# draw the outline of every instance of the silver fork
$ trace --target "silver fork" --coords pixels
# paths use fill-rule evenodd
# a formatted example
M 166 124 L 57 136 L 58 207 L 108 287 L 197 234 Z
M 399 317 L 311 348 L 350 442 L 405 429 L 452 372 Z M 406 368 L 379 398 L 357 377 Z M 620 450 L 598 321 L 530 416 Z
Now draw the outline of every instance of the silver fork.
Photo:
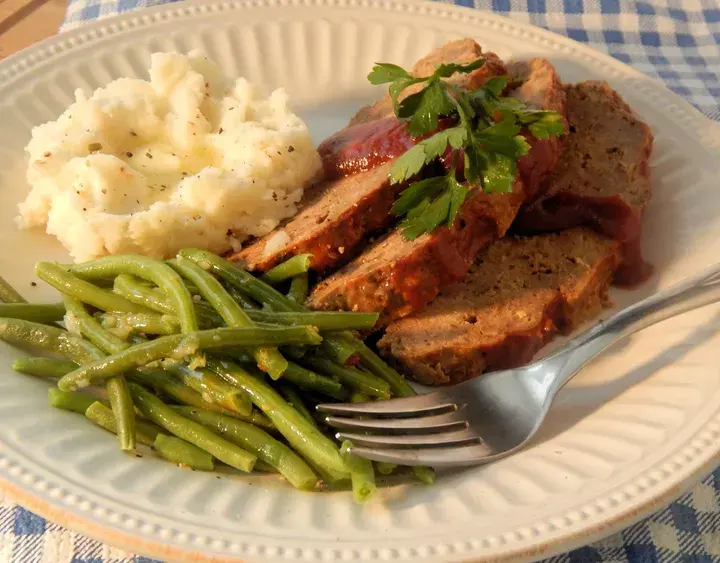
M 369 459 L 407 465 L 427 465 L 437 467 L 465 466 L 489 462 L 511 454 L 526 445 L 541 426 L 558 391 L 593 358 L 616 341 L 659 322 L 720 300 L 720 263 L 699 274 L 630 306 L 571 340 L 560 350 L 525 367 L 489 373 L 455 386 L 413 397 L 354 404 L 321 404 L 316 408 L 327 415 L 325 419 L 329 425 L 340 430 L 336 437 L 353 442 L 353 453 Z

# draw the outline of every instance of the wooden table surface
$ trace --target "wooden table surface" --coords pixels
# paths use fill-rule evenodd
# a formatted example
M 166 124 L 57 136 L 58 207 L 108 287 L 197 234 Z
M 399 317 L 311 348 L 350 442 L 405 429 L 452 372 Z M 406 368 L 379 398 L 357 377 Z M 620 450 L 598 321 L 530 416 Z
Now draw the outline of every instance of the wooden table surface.
M 0 0 L 0 59 L 56 33 L 63 19 L 66 7 L 66 0 Z

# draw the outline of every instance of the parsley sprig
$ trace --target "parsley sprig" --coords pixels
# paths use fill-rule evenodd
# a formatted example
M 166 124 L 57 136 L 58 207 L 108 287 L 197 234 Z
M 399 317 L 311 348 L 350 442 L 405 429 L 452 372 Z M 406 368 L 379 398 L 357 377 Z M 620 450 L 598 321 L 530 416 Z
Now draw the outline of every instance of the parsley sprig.
M 396 117 L 407 121 L 408 130 L 415 138 L 426 137 L 396 159 L 390 171 L 391 183 L 398 183 L 410 180 L 439 158 L 451 163 L 446 173 L 427 177 L 413 183 L 403 192 L 392 208 L 392 213 L 404 217 L 400 225 L 405 236 L 411 240 L 444 224 L 452 225 L 470 189 L 479 186 L 488 193 L 510 192 L 517 173 L 517 160 L 528 152 L 529 146 L 521 131 L 525 127 L 539 140 L 566 133 L 561 117 L 557 112 L 529 109 L 519 100 L 501 95 L 507 83 L 507 77 L 492 78 L 482 87 L 472 92 L 465 91 L 444 80 L 456 73 L 468 74 L 482 67 L 485 59 L 479 59 L 468 64 L 439 64 L 431 76 L 415 77 L 399 66 L 387 63 L 376 63 L 367 80 L 376 85 L 388 83 Z M 418 84 L 423 87 L 400 100 L 403 90 Z M 438 129 L 441 119 L 445 119 L 444 128 Z

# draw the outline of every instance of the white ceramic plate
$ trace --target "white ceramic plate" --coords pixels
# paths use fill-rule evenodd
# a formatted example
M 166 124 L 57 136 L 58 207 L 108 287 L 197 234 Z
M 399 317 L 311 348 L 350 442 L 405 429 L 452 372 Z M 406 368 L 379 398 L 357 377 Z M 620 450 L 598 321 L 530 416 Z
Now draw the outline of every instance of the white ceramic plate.
M 360 508 L 344 493 L 300 493 L 270 480 L 218 479 L 213 475 L 181 470 L 160 461 L 123 456 L 112 439 L 78 417 L 46 406 L 44 383 L 13 374 L 7 366 L 17 352 L 0 345 L 0 480 L 4 489 L 29 508 L 77 530 L 128 549 L 163 558 L 198 560 L 465 560 L 538 558 L 582 545 L 629 524 L 673 498 L 716 464 L 720 447 L 719 310 L 710 308 L 659 325 L 609 351 L 564 390 L 534 447 L 494 465 L 441 475 L 435 487 L 404 487 L 384 491 L 379 501 Z M 687 104 L 656 83 L 616 61 L 562 37 L 487 13 L 431 3 L 365 0 L 254 0 L 185 3 L 165 6 L 101 22 L 45 42 L 0 63 L 0 271 L 32 299 L 49 297 L 49 292 L 30 286 L 32 266 L 37 259 L 68 259 L 49 235 L 14 230 L 15 205 L 25 192 L 23 148 L 33 126 L 56 117 L 71 100 L 75 88 L 93 89 L 121 76 L 144 76 L 151 51 L 201 48 L 231 75 L 243 75 L 264 88 L 285 86 L 318 141 L 342 126 L 361 102 L 380 95 L 364 79 L 374 60 L 408 64 L 447 39 L 471 36 L 504 58 L 548 55 L 566 81 L 601 77 L 611 83 L 652 126 L 657 138 L 654 158 L 655 196 L 646 216 L 645 249 L 657 268 L 655 277 L 639 291 L 615 293 L 617 305 L 624 305 L 699 270 L 720 257 L 720 199 L 717 194 L 718 130 Z

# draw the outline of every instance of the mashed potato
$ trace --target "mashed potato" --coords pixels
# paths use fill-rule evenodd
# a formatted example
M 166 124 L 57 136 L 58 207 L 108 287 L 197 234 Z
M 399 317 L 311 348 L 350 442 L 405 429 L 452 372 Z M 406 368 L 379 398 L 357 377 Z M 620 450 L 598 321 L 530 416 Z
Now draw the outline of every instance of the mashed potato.
M 169 257 L 182 247 L 199 247 L 219 253 L 238 248 L 243 238 L 268 234 L 283 219 L 294 215 L 305 185 L 321 170 L 321 163 L 304 122 L 289 110 L 285 91 L 277 90 L 263 100 L 245 79 L 229 82 L 215 65 L 198 54 L 155 53 L 152 57 L 149 81 L 127 78 L 116 80 L 87 97 L 82 91 L 76 92 L 76 102 L 55 121 L 35 128 L 26 150 L 30 159 L 27 175 L 31 190 L 26 200 L 19 205 L 18 225 L 22 228 L 46 226 L 47 232 L 57 237 L 77 262 L 115 253 L 140 253 L 159 258 Z

